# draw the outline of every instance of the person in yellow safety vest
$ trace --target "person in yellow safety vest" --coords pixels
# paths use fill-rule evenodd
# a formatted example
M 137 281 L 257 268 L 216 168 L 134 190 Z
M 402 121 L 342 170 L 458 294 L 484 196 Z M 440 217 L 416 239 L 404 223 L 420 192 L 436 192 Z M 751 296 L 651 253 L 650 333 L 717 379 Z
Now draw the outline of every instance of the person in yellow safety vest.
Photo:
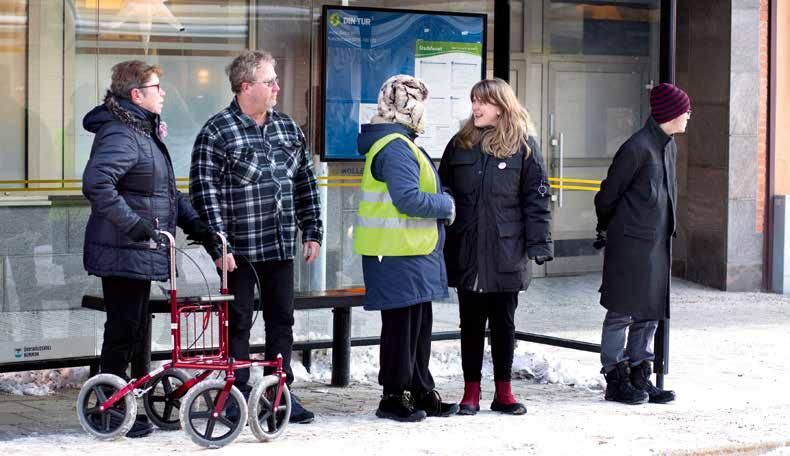
M 362 256 L 363 273 L 366 290 L 364 309 L 380 311 L 382 319 L 379 382 L 383 388 L 383 395 L 376 413 L 378 417 L 402 421 L 418 422 L 428 416 L 449 416 L 458 412 L 458 404 L 441 402 L 428 366 L 431 352 L 432 300 L 448 298 L 447 277 L 442 251 L 445 237 L 444 225 L 453 222 L 455 205 L 451 196 L 443 191 L 435 166 L 427 154 L 413 143 L 417 134 L 423 132 L 424 102 L 429 92 L 424 82 L 411 76 L 396 75 L 385 81 L 379 92 L 377 113 L 368 124 L 362 125 L 358 140 L 358 151 L 366 156 L 357 221 L 354 228 L 354 251 Z

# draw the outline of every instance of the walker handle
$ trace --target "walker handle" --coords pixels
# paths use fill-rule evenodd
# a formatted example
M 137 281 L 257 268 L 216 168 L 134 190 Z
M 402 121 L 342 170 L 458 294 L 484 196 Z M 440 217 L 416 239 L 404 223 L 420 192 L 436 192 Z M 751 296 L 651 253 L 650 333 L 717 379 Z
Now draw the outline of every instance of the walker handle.
M 221 268 L 222 272 L 222 276 L 221 289 L 223 294 L 226 294 L 228 289 L 227 280 L 227 247 L 228 243 L 225 234 L 221 232 L 215 232 L 216 236 L 220 239 L 222 247 L 222 266 Z
M 170 272 L 169 270 L 170 280 L 170 289 L 174 291 L 177 290 L 176 283 L 176 250 L 175 239 L 173 235 L 168 231 L 164 230 L 156 230 L 157 233 L 168 240 L 169 256 L 169 264 Z

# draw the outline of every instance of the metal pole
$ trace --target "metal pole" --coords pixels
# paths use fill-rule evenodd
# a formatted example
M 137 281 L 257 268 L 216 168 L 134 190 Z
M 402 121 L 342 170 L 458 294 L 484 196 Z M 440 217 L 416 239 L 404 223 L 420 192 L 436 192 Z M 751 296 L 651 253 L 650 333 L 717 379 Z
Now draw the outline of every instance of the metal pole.
M 350 331 L 351 332 L 351 308 L 335 308 L 333 311 L 332 378 L 331 383 L 334 386 L 345 386 L 349 385 L 350 371 L 351 343 Z
M 493 48 L 494 58 L 494 76 L 509 82 L 510 70 L 510 4 L 509 0 L 495 0 L 494 11 L 494 44 Z M 486 48 L 482 52 L 487 53 Z
M 676 29 L 676 19 L 677 5 L 676 0 L 665 0 L 661 1 L 660 46 L 659 82 L 674 83 L 675 79 Z M 655 357 L 654 362 L 654 371 L 656 375 L 656 386 L 660 388 L 664 387 L 664 376 L 669 373 L 669 330 L 670 326 L 668 318 L 659 321 L 654 340 Z

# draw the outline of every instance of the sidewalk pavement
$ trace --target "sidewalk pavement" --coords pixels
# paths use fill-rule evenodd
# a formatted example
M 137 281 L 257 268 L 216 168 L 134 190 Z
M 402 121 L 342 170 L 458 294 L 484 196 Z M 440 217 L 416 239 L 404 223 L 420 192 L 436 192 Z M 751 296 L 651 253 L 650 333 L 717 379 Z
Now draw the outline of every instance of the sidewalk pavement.
M 763 293 L 724 293 L 676 279 L 673 283 L 670 371 L 665 385 L 678 392 L 678 401 L 665 405 L 650 404 L 627 406 L 603 401 L 602 391 L 559 384 L 538 384 L 521 378 L 513 381 L 515 396 L 524 399 L 529 411 L 525 417 L 502 416 L 487 410 L 493 395 L 493 381 L 483 381 L 482 412 L 474 417 L 432 418 L 418 424 L 395 423 L 373 417 L 381 391 L 374 382 L 357 382 L 344 389 L 313 382 L 298 382 L 293 386 L 305 405 L 319 416 L 314 424 L 290 426 L 281 439 L 260 449 L 314 454 L 500 454 L 790 454 L 790 356 L 786 353 L 790 334 L 790 297 Z M 87 437 L 79 426 L 74 407 L 77 390 L 64 390 L 48 397 L 23 397 L 0 394 L 0 454 L 36 454 L 56 450 L 70 454 L 90 452 L 122 454 L 161 451 L 187 453 L 199 451 L 182 432 L 157 432 L 149 438 L 106 443 Z M 517 326 L 522 330 L 597 341 L 603 311 L 585 290 L 597 289 L 598 275 L 535 280 L 529 292 L 522 296 Z M 597 355 L 565 349 L 534 346 L 546 356 L 596 372 L 600 368 Z M 446 400 L 459 400 L 463 391 L 462 377 L 437 378 L 437 388 Z M 240 450 L 237 445 L 257 442 L 248 432 L 216 454 L 230 454 Z M 452 317 L 440 313 L 439 319 Z

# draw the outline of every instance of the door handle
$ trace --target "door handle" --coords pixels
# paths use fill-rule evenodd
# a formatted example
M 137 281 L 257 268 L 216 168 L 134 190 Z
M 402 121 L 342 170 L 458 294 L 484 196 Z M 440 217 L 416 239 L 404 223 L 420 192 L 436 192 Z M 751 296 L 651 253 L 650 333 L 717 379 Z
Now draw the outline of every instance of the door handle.
M 558 193 L 558 207 L 561 208 L 563 207 L 563 191 L 564 165 L 564 134 L 560 131 L 559 138 L 559 142 L 558 146 L 559 152 L 559 172 L 558 174 L 560 187 Z

